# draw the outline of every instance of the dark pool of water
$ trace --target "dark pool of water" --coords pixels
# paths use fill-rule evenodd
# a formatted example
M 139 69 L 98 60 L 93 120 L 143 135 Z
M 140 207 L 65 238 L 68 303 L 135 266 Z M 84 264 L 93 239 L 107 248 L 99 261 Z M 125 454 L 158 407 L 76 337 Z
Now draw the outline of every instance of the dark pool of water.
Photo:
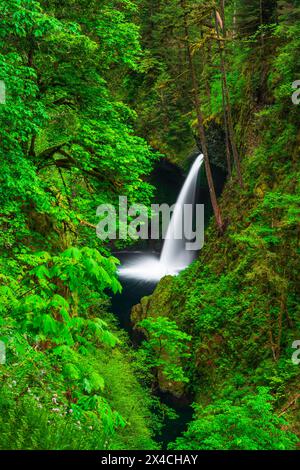
M 149 282 L 121 277 L 119 280 L 121 282 L 123 290 L 121 294 L 118 294 L 112 297 L 111 301 L 113 313 L 117 316 L 121 328 L 125 329 L 132 336 L 132 326 L 130 318 L 131 311 L 133 306 L 139 304 L 141 300 L 144 296 L 148 296 L 152 294 L 158 282 Z M 146 255 L 147 255 L 159 258 L 159 254 L 155 252 L 134 252 L 127 251 L 129 252 L 119 252 L 113 254 L 121 261 L 121 265 L 124 265 L 138 261 Z
M 169 394 L 160 392 L 159 396 L 162 402 L 169 407 L 174 409 L 178 417 L 175 420 L 171 419 L 166 419 L 161 434 L 156 436 L 156 440 L 161 443 L 163 449 L 166 449 L 169 443 L 173 442 L 184 433 L 187 429 L 188 423 L 192 420 L 193 414 L 193 409 L 191 405 L 192 402 L 191 397 L 181 400 L 177 400 Z

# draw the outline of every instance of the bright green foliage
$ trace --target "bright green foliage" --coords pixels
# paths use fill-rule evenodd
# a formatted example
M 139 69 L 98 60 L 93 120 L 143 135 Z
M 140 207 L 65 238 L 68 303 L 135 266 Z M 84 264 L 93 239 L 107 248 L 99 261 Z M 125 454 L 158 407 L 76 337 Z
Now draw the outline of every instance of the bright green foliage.
M 164 317 L 158 317 L 154 319 L 144 319 L 139 323 L 139 327 L 147 331 L 147 341 L 144 341 L 142 347 L 142 354 L 144 358 L 146 367 L 161 370 L 163 375 L 169 380 L 177 382 L 189 382 L 184 373 L 181 365 L 181 361 L 189 357 L 188 346 L 188 342 L 192 339 L 189 335 L 179 330 L 175 322 L 171 321 Z
M 132 358 L 127 358 L 111 318 L 107 315 L 109 294 L 120 290 L 116 272 L 117 261 L 95 235 L 96 209 L 100 203 L 117 203 L 119 193 L 126 195 L 130 201 L 149 202 L 153 189 L 145 180 L 155 158 L 146 141 L 134 134 L 135 113 L 120 98 L 127 71 L 136 69 L 141 51 L 137 26 L 132 22 L 136 7 L 134 2 L 111 0 L 66 0 L 60 1 L 8 0 L 0 3 L 1 32 L 0 77 L 6 84 L 6 103 L 0 105 L 0 197 L 1 211 L 0 234 L 0 339 L 6 343 L 8 363 L 0 366 L 1 448 L 100 448 L 117 446 L 133 447 L 134 435 L 137 447 L 153 446 L 147 420 L 147 410 L 141 407 L 129 416 L 132 403 L 118 403 L 110 396 L 111 378 L 103 370 L 108 358 L 118 351 L 117 368 L 124 362 L 124 372 L 120 371 L 120 384 L 123 374 L 131 376 L 126 386 L 120 385 L 119 393 L 126 396 L 133 387 L 140 393 L 130 365 Z
M 83 346 L 76 350 L 65 346 L 57 347 L 51 352 L 29 347 L 24 338 L 14 333 L 14 340 L 8 350 L 8 364 L 0 368 L 6 373 L 2 377 L 0 392 L 0 409 L 2 432 L 0 438 L 0 449 L 99 449 L 112 448 L 127 449 L 155 447 L 146 423 L 147 423 L 151 400 L 133 377 L 132 358 L 125 352 L 117 347 L 112 350 L 109 346 L 83 351 Z
M 3 302 L 1 313 L 4 321 L 1 325 L 1 340 L 7 344 L 7 364 L 1 366 L 2 381 L 0 391 L 0 404 L 6 432 L 0 435 L 0 448 L 71 448 L 104 448 L 114 444 L 116 432 L 120 433 L 123 428 L 127 428 L 126 435 L 116 437 L 121 447 L 130 436 L 132 423 L 122 416 L 120 411 L 126 415 L 128 411 L 124 404 L 115 409 L 107 388 L 112 386 L 111 379 L 106 383 L 109 368 L 105 373 L 104 363 L 111 364 L 112 369 L 120 366 L 125 357 L 119 352 L 113 352 L 120 342 L 118 337 L 112 330 L 111 320 L 106 319 L 106 299 L 102 292 L 108 288 L 118 290 L 120 286 L 115 277 L 115 259 L 102 257 L 95 249 L 85 248 L 70 248 L 58 256 L 51 256 L 47 253 L 38 253 L 33 260 L 39 257 L 40 263 L 28 271 L 24 279 L 19 279 L 18 298 L 13 295 L 14 284 L 0 288 Z M 148 430 L 141 425 L 140 446 L 153 446 Z M 51 431 L 42 430 L 46 419 L 52 424 Z M 13 429 L 18 422 L 19 434 L 13 438 Z M 127 387 L 132 388 L 132 378 L 124 387 L 124 395 Z M 37 420 L 39 407 L 42 411 L 42 421 Z M 27 428 L 33 428 L 32 434 L 27 436 Z M 67 439 L 73 431 L 74 437 L 70 441 L 61 439 Z M 76 439 L 76 430 L 84 432 Z M 132 373 L 128 365 L 125 375 Z M 106 359 L 117 354 L 117 359 Z M 128 418 L 139 421 L 142 417 Z M 140 387 L 135 383 L 137 394 Z M 19 404 L 18 396 L 24 397 Z M 117 387 L 117 393 L 123 392 Z
M 0 340 L 5 342 L 8 362 L 0 366 L 0 449 L 151 449 L 157 447 L 152 438 L 153 430 L 161 430 L 160 416 L 173 414 L 139 384 L 137 377 L 154 388 L 168 384 L 167 390 L 194 395 L 196 413 L 185 434 L 171 447 L 193 449 L 294 449 L 300 421 L 297 399 L 300 369 L 291 362 L 293 340 L 299 340 L 299 114 L 299 106 L 292 105 L 292 82 L 299 79 L 300 17 L 299 0 L 230 0 L 223 2 L 208 0 L 7 0 L 0 2 L 0 79 L 6 82 L 6 104 L 0 104 Z M 154 191 L 147 178 L 158 155 L 152 148 L 185 165 L 183 160 L 194 147 L 195 116 L 184 26 L 184 12 L 199 86 L 199 94 L 212 163 L 226 167 L 220 52 L 216 35 L 214 9 L 221 11 L 221 3 L 225 3 L 226 35 L 221 42 L 238 148 L 242 163 L 244 188 L 237 187 L 235 170 L 224 191 L 221 203 L 226 228 L 221 237 L 211 225 L 206 234 L 207 243 L 196 262 L 176 279 L 170 278 L 154 311 L 139 324 L 146 337 L 137 355 L 130 352 L 109 311 L 109 296 L 120 291 L 117 270 L 118 261 L 109 254 L 115 246 L 101 243 L 95 232 L 97 205 L 118 202 L 119 195 L 126 195 L 129 202 L 149 203 Z
M 117 194 L 126 194 L 132 202 L 139 193 L 139 201 L 149 202 L 151 187 L 141 179 L 151 168 L 151 152 L 144 141 L 134 135 L 132 129 L 136 114 L 117 98 L 106 82 L 107 69 L 113 65 L 120 75 L 126 67 L 134 67 L 139 51 L 137 30 L 130 21 L 133 5 L 126 2 L 107 2 L 99 9 L 99 1 L 88 2 L 89 8 L 85 9 L 84 2 L 78 2 L 79 12 L 74 7 L 74 2 L 38 2 L 26 0 L 18 2 L 12 0 L 1 4 L 0 13 L 5 24 L 1 32 L 1 78 L 6 82 L 7 94 L 6 104 L 0 107 L 1 141 L 1 174 L 3 178 L 1 207 L 6 217 L 10 219 L 13 213 L 19 214 L 13 224 L 20 240 L 24 230 L 24 216 L 31 218 L 34 211 L 51 218 L 51 228 L 58 225 L 73 229 L 81 219 L 95 221 L 96 206 L 104 202 L 114 202 Z M 115 14 L 114 3 L 123 4 L 122 12 Z M 112 15 L 114 19 L 114 27 L 112 31 Z M 24 215 L 24 205 L 28 210 Z
M 170 445 L 170 449 L 203 450 L 212 450 L 216 449 L 223 450 L 284 450 L 293 449 L 297 440 L 296 436 L 285 432 L 283 429 L 286 425 L 285 420 L 276 416 L 272 409 L 272 398 L 267 389 L 262 387 L 257 390 L 257 394 L 247 395 L 237 400 L 235 404 L 227 400 L 219 400 L 206 407 L 195 406 L 196 419 L 190 425 L 187 432 L 180 438 L 174 444 Z

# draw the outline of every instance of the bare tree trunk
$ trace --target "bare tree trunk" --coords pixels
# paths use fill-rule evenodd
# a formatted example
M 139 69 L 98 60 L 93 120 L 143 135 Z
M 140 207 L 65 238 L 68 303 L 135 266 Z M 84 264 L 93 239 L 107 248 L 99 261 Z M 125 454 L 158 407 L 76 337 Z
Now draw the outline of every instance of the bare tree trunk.
M 198 131 L 203 153 L 207 179 L 210 193 L 210 197 L 216 221 L 218 229 L 222 234 L 223 231 L 223 223 L 220 209 L 218 203 L 215 190 L 209 159 L 207 143 L 204 129 L 203 118 L 200 100 L 198 92 L 199 92 L 199 86 L 195 70 L 192 54 L 190 42 L 188 25 L 187 21 L 187 17 L 184 0 L 181 0 L 181 5 L 184 15 L 184 24 L 185 38 L 188 57 L 189 65 L 192 81 L 193 87 L 193 91 L 195 107 L 197 118 L 197 123 Z
M 223 75 L 221 69 L 222 79 L 222 99 L 223 117 L 224 121 L 225 139 L 226 151 L 227 169 L 228 177 L 231 178 L 231 156 L 230 143 L 228 127 L 227 110 L 225 93 Z M 221 27 L 223 34 L 224 39 L 226 40 L 226 36 L 225 13 L 225 0 L 220 0 L 220 14 L 217 18 Z
M 264 100 L 264 95 L 263 91 L 265 87 L 266 74 L 264 62 L 263 58 L 264 58 L 265 41 L 264 30 L 263 28 L 264 24 L 264 14 L 263 16 L 264 8 L 263 0 L 260 0 L 259 5 L 260 28 L 260 62 L 261 66 L 260 87 L 260 97 L 263 102 Z
M 207 63 L 208 71 L 209 72 L 211 72 L 209 68 L 211 64 L 211 43 L 209 40 L 207 43 L 207 50 L 205 46 L 202 48 L 203 52 L 203 60 L 206 65 Z M 205 73 L 205 82 L 206 94 L 208 99 L 209 107 L 210 112 L 211 110 L 211 95 L 210 82 L 211 84 L 210 77 L 210 73 Z
M 262 28 L 263 26 L 263 0 L 260 0 L 260 24 L 261 30 L 260 34 L 261 42 L 261 55 L 264 47 L 264 33 Z
M 224 84 L 222 80 L 222 100 L 223 112 L 224 120 L 225 136 L 226 154 L 227 166 L 227 170 L 229 178 L 231 177 L 231 161 L 230 142 L 228 130 L 227 113 L 226 106 L 226 102 L 224 88 Z
M 223 31 L 224 37 L 226 36 L 226 32 L 225 17 L 225 0 L 221 0 L 220 3 L 220 8 L 221 16 L 223 23 Z
M 227 168 L 229 179 L 231 176 L 231 159 L 230 142 L 228 129 L 227 112 L 226 105 L 226 101 L 223 76 L 222 77 L 222 102 L 224 118 L 225 136 L 226 154 L 227 164 Z M 223 36 L 226 41 L 226 34 L 225 11 L 225 0 L 221 0 L 220 5 L 220 11 L 222 23 Z
M 239 183 L 242 188 L 243 186 L 243 180 L 242 175 L 239 155 L 235 139 L 230 99 L 227 83 L 226 69 L 225 65 L 224 52 L 221 45 L 221 39 L 219 30 L 219 26 L 217 18 L 217 13 L 215 9 L 215 25 L 221 65 L 221 70 L 226 106 L 227 116 L 227 120 L 229 136 L 233 153 L 234 160 L 237 172 Z M 223 18 L 223 31 L 226 40 L 226 33 L 224 17 Z
M 236 1 L 234 1 L 234 5 L 233 20 L 233 37 L 236 37 L 237 29 L 237 10 Z M 224 9 L 224 17 L 225 15 L 225 7 Z M 225 2 L 224 3 L 225 5 Z

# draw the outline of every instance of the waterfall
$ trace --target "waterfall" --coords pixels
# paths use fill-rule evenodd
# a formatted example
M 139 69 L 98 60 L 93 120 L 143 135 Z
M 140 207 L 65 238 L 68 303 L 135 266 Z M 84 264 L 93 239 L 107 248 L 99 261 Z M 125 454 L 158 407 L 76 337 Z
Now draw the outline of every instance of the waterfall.
M 184 206 L 188 204 L 192 206 L 195 202 L 198 174 L 203 161 L 203 155 L 199 155 L 195 161 L 188 175 L 180 193 L 169 225 L 160 260 L 160 263 L 168 270 L 172 272 L 186 267 L 192 260 L 192 253 L 185 250 L 186 238 L 184 237 L 183 218 L 183 214 Z M 192 230 L 193 218 L 192 213 L 188 213 L 189 219 L 185 220 L 185 224 Z
M 187 241 L 184 230 L 183 224 L 187 225 L 190 233 L 193 228 L 193 216 L 192 211 L 187 213 L 188 217 L 183 218 L 184 205 L 195 205 L 198 175 L 204 159 L 202 154 L 196 158 L 186 179 L 178 198 L 168 227 L 160 259 L 148 256 L 144 256 L 136 262 L 127 263 L 119 269 L 119 274 L 124 277 L 143 280 L 158 280 L 168 274 L 175 275 L 191 263 L 195 252 L 186 250 L 185 246 Z

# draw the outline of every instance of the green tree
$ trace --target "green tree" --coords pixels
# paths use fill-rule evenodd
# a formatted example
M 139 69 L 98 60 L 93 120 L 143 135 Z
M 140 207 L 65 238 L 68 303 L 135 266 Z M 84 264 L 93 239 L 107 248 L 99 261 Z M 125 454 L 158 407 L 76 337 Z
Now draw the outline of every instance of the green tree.
M 163 317 L 143 319 L 138 325 L 139 327 L 146 331 L 147 336 L 147 340 L 142 343 L 142 354 L 144 358 L 146 366 L 150 369 L 161 370 L 163 374 L 167 379 L 179 382 L 189 382 L 181 365 L 181 361 L 189 357 L 189 348 L 188 343 L 192 337 L 179 330 L 175 322 Z
M 64 440 L 76 429 L 83 430 L 86 446 L 94 447 L 96 439 L 89 439 L 89 426 L 98 434 L 98 446 L 103 448 L 118 432 L 121 439 L 122 428 L 129 427 L 128 410 L 115 405 L 106 390 L 107 383 L 93 357 L 103 351 L 102 362 L 121 346 L 112 321 L 108 317 L 108 291 L 116 292 L 121 288 L 116 276 L 117 260 L 111 257 L 107 248 L 97 239 L 95 231 L 96 209 L 100 203 L 116 203 L 120 194 L 126 194 L 129 200 L 149 203 L 153 188 L 145 180 L 156 157 L 145 141 L 134 133 L 135 114 L 121 99 L 126 74 L 136 69 L 141 51 L 138 30 L 133 21 L 136 10 L 136 3 L 119 0 L 62 0 L 9 0 L 0 4 L 1 33 L 0 77 L 6 84 L 6 103 L 0 105 L 0 164 L 1 184 L 0 197 L 1 209 L 0 232 L 0 338 L 6 343 L 8 362 L 1 367 L 0 408 L 6 424 L 6 435 L 0 441 L 1 448 L 8 446 L 7 435 L 12 439 L 15 423 L 19 422 L 19 435 L 8 445 L 19 449 L 22 445 L 32 448 L 41 447 L 44 435 L 46 446 L 56 446 L 65 419 L 67 429 Z M 40 405 L 30 394 L 32 389 L 40 401 L 43 424 L 47 418 L 53 423 L 53 434 L 39 430 L 28 440 L 24 434 L 36 423 Z M 144 429 L 142 433 L 149 444 L 150 433 Z M 82 441 L 73 439 L 73 446 L 82 447 Z M 19 421 L 19 411 L 29 410 Z
M 234 403 L 227 400 L 217 401 L 206 407 L 196 406 L 195 410 L 196 414 L 196 419 L 190 424 L 187 432 L 173 444 L 169 445 L 169 449 L 206 450 L 284 450 L 293 449 L 297 441 L 297 437 L 284 429 L 286 424 L 285 420 L 276 416 L 273 411 L 272 406 L 272 397 L 266 388 L 258 388 L 257 394 L 247 395 L 242 398 L 240 402 Z

